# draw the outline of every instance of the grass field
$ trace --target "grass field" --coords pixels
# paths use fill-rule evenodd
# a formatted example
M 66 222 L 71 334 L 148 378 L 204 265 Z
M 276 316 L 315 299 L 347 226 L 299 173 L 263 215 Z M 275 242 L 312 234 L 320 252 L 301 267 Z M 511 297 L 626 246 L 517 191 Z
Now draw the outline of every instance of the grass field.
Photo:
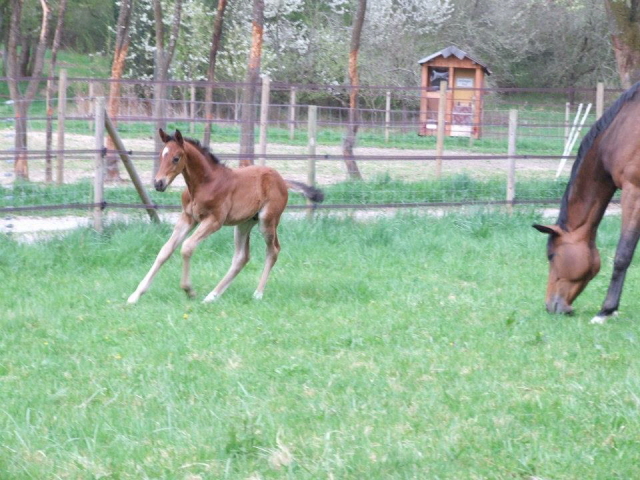
M 544 312 L 543 299 L 546 281 L 545 238 L 529 226 L 540 219 L 534 212 L 510 216 L 479 211 L 436 218 L 406 214 L 364 222 L 322 215 L 313 223 L 286 217 L 281 229 L 282 252 L 262 301 L 251 300 L 264 259 L 262 241 L 254 235 L 253 259 L 217 304 L 199 303 L 229 266 L 233 231 L 227 228 L 207 240 L 193 256 L 192 275 L 198 298 L 189 301 L 179 288 L 180 255 L 169 260 L 148 292 L 135 307 L 124 304 L 169 234 L 171 226 L 114 225 L 102 235 L 82 229 L 63 237 L 28 245 L 0 236 L 0 479 L 62 478 L 167 479 L 567 479 L 640 478 L 640 302 L 638 269 L 630 268 L 619 317 L 600 327 L 588 324 L 605 296 L 620 219 L 605 217 L 599 237 L 604 269 L 576 302 L 576 316 L 552 317 Z

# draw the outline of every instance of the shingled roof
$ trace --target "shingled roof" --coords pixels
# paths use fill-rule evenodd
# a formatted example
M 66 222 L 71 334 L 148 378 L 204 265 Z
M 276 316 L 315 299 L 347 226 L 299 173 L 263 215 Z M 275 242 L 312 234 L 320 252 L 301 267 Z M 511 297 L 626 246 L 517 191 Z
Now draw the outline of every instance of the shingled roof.
M 447 58 L 453 55 L 454 56 L 461 60 L 467 58 L 482 67 L 484 71 L 487 75 L 491 75 L 491 70 L 484 64 L 476 59 L 472 57 L 462 50 L 452 44 L 451 46 L 430 55 L 418 61 L 419 64 L 423 64 L 428 62 L 432 60 L 437 57 L 442 56 L 443 58 Z

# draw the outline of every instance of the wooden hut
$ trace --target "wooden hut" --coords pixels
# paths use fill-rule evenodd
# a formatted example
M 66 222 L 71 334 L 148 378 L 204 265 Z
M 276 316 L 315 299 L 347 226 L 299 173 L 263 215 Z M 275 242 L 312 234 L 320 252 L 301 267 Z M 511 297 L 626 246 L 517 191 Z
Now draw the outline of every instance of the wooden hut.
M 477 139 L 481 136 L 482 99 L 485 75 L 490 75 L 491 71 L 483 64 L 455 46 L 450 46 L 418 61 L 421 67 L 420 135 L 432 135 L 436 134 L 438 109 L 440 100 L 440 82 L 447 81 L 447 87 L 445 117 L 446 126 L 445 134 L 449 136 L 472 136 Z

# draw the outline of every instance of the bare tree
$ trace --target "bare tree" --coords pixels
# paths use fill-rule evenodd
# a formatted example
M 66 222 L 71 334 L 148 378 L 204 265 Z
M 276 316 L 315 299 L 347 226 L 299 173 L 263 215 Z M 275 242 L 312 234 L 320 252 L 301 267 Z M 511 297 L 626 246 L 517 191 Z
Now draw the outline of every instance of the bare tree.
M 13 101 L 15 120 L 15 155 L 14 172 L 17 178 L 28 180 L 27 135 L 27 117 L 28 109 L 35 97 L 40 81 L 40 77 L 43 71 L 47 37 L 49 30 L 49 24 L 51 17 L 51 11 L 48 0 L 40 0 L 42 14 L 39 38 L 33 62 L 33 68 L 32 77 L 27 84 L 26 89 L 22 94 L 20 87 L 20 79 L 21 73 L 18 55 L 18 46 L 22 39 L 21 25 L 24 0 L 11 0 L 11 14 L 7 54 L 7 63 L 8 83 L 11 100 Z
M 361 180 L 362 176 L 355 160 L 353 151 L 358 128 L 358 95 L 360 86 L 358 72 L 358 58 L 361 34 L 367 6 L 367 0 L 359 0 L 356 16 L 354 16 L 350 47 L 348 68 L 350 84 L 349 105 L 349 115 L 346 135 L 343 144 L 343 154 L 349 178 L 354 179 Z
M 255 142 L 254 138 L 255 118 L 255 102 L 258 79 L 259 79 L 262 50 L 264 25 L 264 0 L 253 0 L 252 29 L 252 45 L 249 53 L 248 66 L 243 94 L 242 105 L 240 149 L 240 166 L 250 165 L 254 163 L 253 159 Z
M 52 181 L 52 162 L 51 158 L 52 136 L 52 128 L 53 108 L 52 101 L 54 89 L 54 84 L 55 70 L 57 62 L 57 53 L 60 46 L 64 22 L 64 17 L 66 10 L 67 0 L 60 0 L 57 23 L 51 50 L 51 57 L 48 81 L 47 82 L 46 100 L 47 112 L 46 137 L 46 149 L 45 174 L 45 179 L 48 183 Z
M 640 0 L 605 0 L 605 6 L 612 28 L 612 33 L 611 38 L 619 75 L 622 86 L 626 89 L 640 79 Z
M 165 32 L 161 2 L 160 0 L 153 0 L 156 41 L 155 60 L 154 111 L 154 117 L 156 120 L 156 131 L 160 128 L 166 129 L 166 123 L 167 111 L 166 106 L 168 86 L 167 85 L 169 70 L 175 51 L 177 41 L 179 34 L 182 5 L 182 0 L 175 0 L 172 24 L 167 46 L 165 40 Z M 156 134 L 155 139 L 155 148 L 158 153 L 163 147 L 163 142 Z M 156 154 L 154 158 L 154 176 L 159 167 L 159 158 Z
M 205 91 L 205 118 L 206 120 L 204 133 L 203 144 L 208 147 L 210 145 L 212 114 L 213 88 L 212 84 L 214 81 L 216 60 L 221 40 L 224 14 L 227 4 L 227 0 L 218 0 L 217 12 L 212 35 L 211 47 L 209 54 L 209 64 L 207 74 L 207 85 Z
M 108 106 L 108 114 L 115 125 L 117 123 L 116 118 L 119 112 L 121 87 L 120 82 L 124 72 L 126 57 L 130 42 L 130 30 L 133 0 L 121 0 L 120 8 L 116 28 L 116 36 L 114 50 L 114 54 L 111 72 Z M 106 180 L 111 181 L 116 181 L 120 180 L 118 156 L 112 153 L 106 157 Z M 107 148 L 112 151 L 116 150 L 115 144 L 109 136 L 107 139 Z

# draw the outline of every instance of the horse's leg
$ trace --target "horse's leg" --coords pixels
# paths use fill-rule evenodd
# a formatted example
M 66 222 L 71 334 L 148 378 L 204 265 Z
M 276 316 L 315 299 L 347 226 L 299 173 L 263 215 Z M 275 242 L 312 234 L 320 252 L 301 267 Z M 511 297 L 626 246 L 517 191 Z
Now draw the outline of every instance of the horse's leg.
M 629 185 L 627 188 L 623 189 L 621 198 L 622 216 L 622 222 L 621 235 L 618 243 L 614 260 L 614 267 L 606 298 L 600 311 L 591 321 L 591 323 L 600 324 L 605 323 L 608 317 L 616 314 L 618 307 L 627 270 L 633 258 L 634 252 L 640 238 L 640 190 Z
M 236 226 L 234 232 L 234 236 L 235 250 L 231 266 L 227 273 L 214 289 L 206 296 L 203 302 L 209 302 L 217 300 L 224 292 L 238 274 L 248 262 L 250 258 L 250 234 L 251 230 L 255 225 L 257 221 L 251 220 L 247 222 Z
M 159 252 L 150 270 L 140 283 L 137 288 L 128 299 L 128 304 L 133 304 L 137 302 L 141 295 L 145 293 L 151 284 L 154 277 L 160 268 L 172 254 L 180 243 L 184 240 L 195 223 L 191 217 L 183 213 L 180 217 L 174 228 L 172 235 Z
M 264 211 L 265 215 L 260 218 L 261 225 L 260 225 L 262 233 L 266 243 L 266 252 L 265 265 L 257 288 L 253 295 L 255 299 L 261 299 L 263 296 L 263 292 L 271 270 L 273 266 L 276 262 L 280 251 L 280 246 L 277 233 L 277 228 L 280 214 L 270 217 L 268 213 Z
M 181 251 L 183 262 L 183 269 L 181 283 L 181 288 L 186 292 L 189 297 L 194 297 L 195 293 L 192 288 L 190 277 L 190 259 L 194 251 L 198 244 L 211 234 L 220 229 L 221 223 L 214 217 L 208 217 L 202 221 L 191 236 L 183 243 Z

